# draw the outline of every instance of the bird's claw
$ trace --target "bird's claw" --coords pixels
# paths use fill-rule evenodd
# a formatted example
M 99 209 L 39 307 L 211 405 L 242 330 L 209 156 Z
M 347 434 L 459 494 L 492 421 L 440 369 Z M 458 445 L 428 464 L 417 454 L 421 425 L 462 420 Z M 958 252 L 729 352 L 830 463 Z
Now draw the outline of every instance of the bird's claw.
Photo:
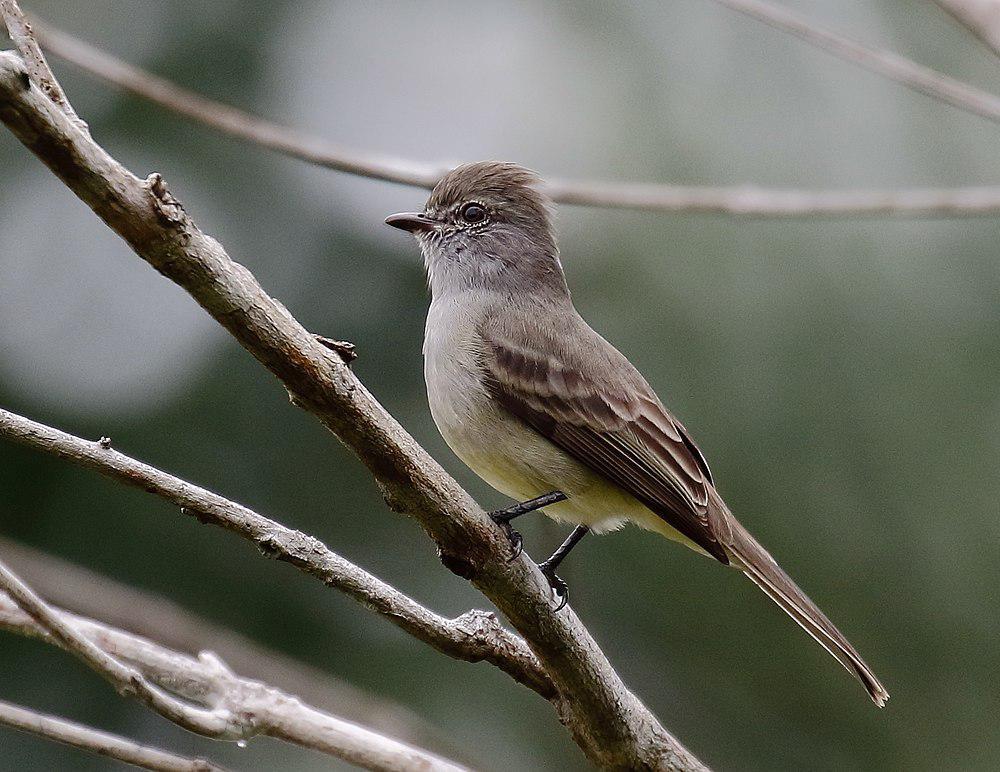
M 513 562 L 521 555 L 523 547 L 523 539 L 520 533 L 511 526 L 509 520 L 502 518 L 496 513 L 489 513 L 495 524 L 500 527 L 508 541 L 511 552 L 507 562 Z
M 568 585 L 548 566 L 547 561 L 539 564 L 540 570 L 547 580 L 554 595 L 557 601 L 556 612 L 560 611 L 568 603 L 569 593 Z

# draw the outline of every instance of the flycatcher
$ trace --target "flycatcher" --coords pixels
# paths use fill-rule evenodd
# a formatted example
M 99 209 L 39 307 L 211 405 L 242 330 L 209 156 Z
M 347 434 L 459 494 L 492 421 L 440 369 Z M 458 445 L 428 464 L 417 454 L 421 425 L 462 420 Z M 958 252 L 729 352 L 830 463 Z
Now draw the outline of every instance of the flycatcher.
M 509 526 L 513 518 L 541 507 L 552 518 L 577 525 L 553 556 L 539 565 L 563 606 L 569 591 L 554 570 L 586 532 L 608 532 L 630 521 L 742 571 L 862 683 L 876 704 L 883 707 L 889 694 L 850 643 L 732 515 L 716 489 L 709 465 L 683 425 L 666 408 L 636 368 L 581 318 L 571 301 L 550 219 L 551 203 L 540 190 L 540 179 L 514 163 L 480 162 L 457 167 L 436 185 L 423 212 L 390 215 L 385 223 L 414 234 L 423 254 L 432 294 L 424 340 L 425 376 L 431 414 L 444 439 L 461 460 L 495 489 L 522 503 L 490 514 L 510 538 L 515 555 L 520 551 L 520 536 Z

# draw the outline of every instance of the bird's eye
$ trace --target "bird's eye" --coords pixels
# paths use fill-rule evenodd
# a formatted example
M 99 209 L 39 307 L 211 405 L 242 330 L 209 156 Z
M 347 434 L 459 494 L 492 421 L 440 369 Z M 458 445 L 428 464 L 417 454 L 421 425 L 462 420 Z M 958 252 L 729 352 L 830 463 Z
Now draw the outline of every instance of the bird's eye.
M 486 209 L 478 203 L 467 203 L 461 210 L 461 216 L 466 222 L 474 224 L 479 223 L 485 220 L 487 215 Z

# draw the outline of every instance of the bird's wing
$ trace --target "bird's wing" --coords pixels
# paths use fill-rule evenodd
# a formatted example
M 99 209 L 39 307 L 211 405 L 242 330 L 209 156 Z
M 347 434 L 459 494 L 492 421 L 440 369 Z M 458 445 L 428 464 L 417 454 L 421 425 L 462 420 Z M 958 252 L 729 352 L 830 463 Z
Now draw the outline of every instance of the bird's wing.
M 485 381 L 494 398 L 511 413 L 598 474 L 632 494 L 667 523 L 722 563 L 730 562 L 722 544 L 726 540 L 709 506 L 709 489 L 713 479 L 704 458 L 679 421 L 670 414 L 638 373 L 610 344 L 596 336 L 601 345 L 600 353 L 616 358 L 608 368 L 597 364 L 591 372 L 585 364 L 571 364 L 568 358 L 535 350 L 530 346 L 495 333 L 483 332 L 484 345 L 482 363 Z
M 510 412 L 592 470 L 633 495 L 675 529 L 723 563 L 732 563 L 746 574 L 787 613 L 863 683 L 875 703 L 882 707 L 888 697 L 887 691 L 845 637 L 729 512 L 716 491 L 706 461 L 681 424 L 668 413 L 647 383 L 619 352 L 585 325 L 559 335 L 556 331 L 535 329 L 535 334 L 545 336 L 545 354 L 525 340 L 528 336 L 509 323 L 481 333 L 484 342 L 482 364 L 485 381 L 494 398 Z M 566 344 L 570 339 L 584 346 Z

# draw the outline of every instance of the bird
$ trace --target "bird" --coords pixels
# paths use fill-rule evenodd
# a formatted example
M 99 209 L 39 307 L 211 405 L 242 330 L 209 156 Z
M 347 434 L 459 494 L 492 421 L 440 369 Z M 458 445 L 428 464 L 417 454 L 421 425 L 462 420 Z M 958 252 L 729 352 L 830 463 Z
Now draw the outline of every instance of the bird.
M 576 526 L 550 558 L 538 565 L 562 607 L 568 598 L 568 587 L 555 570 L 585 534 L 611 532 L 629 521 L 742 572 L 861 682 L 875 704 L 883 708 L 889 693 L 848 640 L 733 515 L 719 494 L 707 461 L 683 424 L 673 415 L 630 361 L 585 322 L 574 306 L 562 266 L 553 225 L 553 206 L 537 174 L 513 162 L 483 161 L 457 166 L 437 181 L 423 210 L 389 215 L 385 223 L 411 233 L 420 246 L 431 296 L 424 334 L 424 373 L 431 416 L 448 446 L 476 475 L 518 504 L 489 513 L 510 541 L 513 557 L 520 553 L 522 540 L 510 521 L 537 509 L 555 520 Z

